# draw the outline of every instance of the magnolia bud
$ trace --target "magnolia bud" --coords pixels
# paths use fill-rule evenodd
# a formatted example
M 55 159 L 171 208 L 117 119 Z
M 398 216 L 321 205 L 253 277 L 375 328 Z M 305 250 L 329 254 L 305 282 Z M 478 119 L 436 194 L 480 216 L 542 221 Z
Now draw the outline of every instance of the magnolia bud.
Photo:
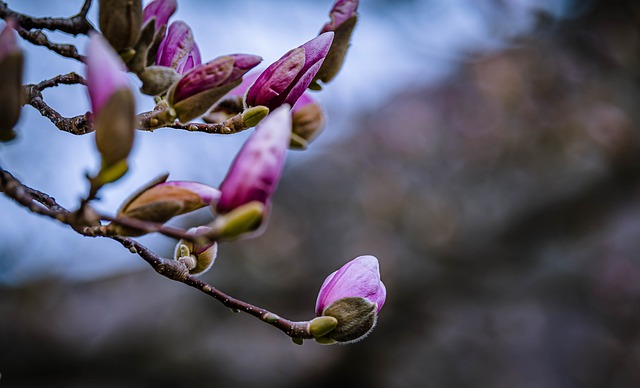
M 217 244 L 215 241 L 199 242 L 195 242 L 184 240 L 180 240 L 176 246 L 174 254 L 174 259 L 179 261 L 186 265 L 190 275 L 199 275 L 208 271 L 214 263 L 217 256 Z M 200 226 L 200 227 L 188 229 L 187 233 L 194 236 L 203 234 L 208 232 L 210 228 L 206 226 Z
M 291 132 L 291 118 L 289 106 L 285 105 L 277 109 L 264 118 L 256 128 L 254 133 L 245 143 L 235 158 L 227 174 L 220 187 L 221 197 L 217 205 L 217 211 L 223 214 L 252 201 L 257 201 L 265 205 L 269 203 L 279 181 L 284 165 Z
M 261 73 L 247 92 L 245 101 L 248 106 L 264 105 L 273 110 L 281 105 L 286 104 L 293 106 L 308 87 L 320 68 L 331 46 L 333 39 L 333 32 L 327 32 L 313 39 L 299 47 L 291 50 Z
M 306 149 L 309 143 L 315 139 L 323 131 L 325 124 L 325 115 L 323 110 L 319 104 L 312 98 L 307 91 L 297 101 L 292 110 L 292 132 L 290 148 L 297 149 Z
M 147 23 L 152 19 L 154 19 L 155 28 L 156 32 L 160 30 L 162 26 L 166 26 L 170 17 L 176 12 L 177 8 L 177 0 L 154 0 L 144 7 L 143 14 L 143 24 Z
M 182 181 L 173 181 L 157 183 L 155 180 L 153 185 L 147 185 L 127 199 L 118 211 L 117 216 L 156 223 L 164 223 L 176 216 L 193 211 L 214 203 L 219 199 L 220 193 L 217 189 L 198 182 Z M 108 230 L 116 234 L 134 236 L 144 234 L 144 231 L 125 227 L 111 223 Z
M 201 63 L 199 50 L 195 42 L 191 28 L 184 21 L 176 21 L 171 24 L 167 34 L 161 42 L 157 50 L 156 63 L 159 66 L 171 67 L 181 74 L 183 74 Z
M 131 48 L 137 40 L 142 24 L 142 7 L 141 0 L 100 0 L 99 5 L 99 25 L 102 33 L 114 49 L 119 52 L 127 48 Z
M 334 317 L 338 322 L 334 330 L 318 338 L 320 343 L 330 343 L 334 342 L 349 343 L 362 339 L 371 332 L 375 325 L 378 313 L 386 301 L 386 289 L 380 278 L 378 260 L 373 256 L 361 256 L 346 264 L 326 278 L 320 290 L 316 303 L 316 316 L 327 316 Z
M 23 54 L 17 44 L 13 21 L 9 21 L 3 30 L 0 34 L 0 141 L 8 141 L 14 139 L 16 134 L 13 128 L 19 118 L 22 100 L 22 83 L 23 63 L 24 61 Z
M 178 119 L 183 123 L 202 115 L 221 98 L 240 83 L 243 75 L 262 61 L 259 56 L 244 54 L 234 54 L 219 57 L 207 63 L 196 67 L 189 71 L 177 82 L 169 90 L 167 99 L 171 107 L 175 109 Z
M 332 80 L 341 68 L 350 43 L 351 36 L 357 20 L 357 14 L 358 0 L 337 0 L 330 13 L 331 21 L 323 26 L 320 32 L 322 34 L 331 31 L 335 34 L 333 42 L 329 51 L 320 69 L 314 79 L 314 84 L 318 79 L 327 84 Z
M 94 116 L 94 122 L 96 143 L 102 158 L 102 169 L 106 170 L 113 166 L 124 163 L 132 147 L 136 122 L 134 102 L 134 98 L 129 86 L 128 78 L 123 71 L 124 65 L 115 52 L 99 34 L 91 34 L 87 50 L 87 87 Z

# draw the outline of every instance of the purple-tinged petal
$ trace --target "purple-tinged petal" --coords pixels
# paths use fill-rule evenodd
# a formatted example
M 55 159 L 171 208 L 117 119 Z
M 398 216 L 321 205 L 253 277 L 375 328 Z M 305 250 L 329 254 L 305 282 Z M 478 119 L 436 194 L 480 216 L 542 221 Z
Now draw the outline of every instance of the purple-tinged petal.
M 160 27 L 167 24 L 170 17 L 176 12 L 177 8 L 177 0 L 155 0 L 150 3 L 144 8 L 143 13 L 143 25 L 152 18 L 155 17 L 155 30 L 158 31 Z
M 230 84 L 239 80 L 242 75 L 261 62 L 261 57 L 248 54 L 234 54 L 219 57 L 205 64 L 195 67 L 184 75 L 176 85 L 171 100 L 173 104 L 177 103 L 187 98 L 208 90 Z
M 272 112 L 260 122 L 254 133 L 246 142 L 235 158 L 220 188 L 222 194 L 217 206 L 218 212 L 225 213 L 252 201 L 258 201 L 266 205 L 275 191 L 283 170 L 286 154 L 291 132 L 291 114 L 288 106 L 282 106 Z
M 313 97 L 311 97 L 310 93 L 306 92 L 302 94 L 293 107 L 291 111 L 294 113 L 303 107 L 310 104 L 315 104 L 317 103 Z
M 188 56 L 195 44 L 193 34 L 191 29 L 184 21 L 174 21 L 169 27 L 167 34 L 161 42 L 157 52 L 156 65 L 177 68 L 179 62 Z
M 349 262 L 326 278 L 321 287 L 316 303 L 316 312 L 317 316 L 321 316 L 324 310 L 333 303 L 339 299 L 355 297 L 363 298 L 377 305 L 376 310 L 378 313 L 386 301 L 386 288 L 380 279 L 379 266 L 377 258 L 369 255 L 357 257 L 357 258 Z
M 272 110 L 283 104 L 294 105 L 297 100 L 308 87 L 318 71 L 331 46 L 333 39 L 333 32 L 327 32 L 288 52 L 282 57 L 267 68 L 256 80 L 247 93 L 246 101 L 249 106 L 265 105 Z
M 187 189 L 199 195 L 205 205 L 210 205 L 218 202 L 221 194 L 219 190 L 215 188 L 202 183 L 191 181 L 166 181 L 168 182 L 161 183 L 156 186 L 175 186 Z
M 10 19 L 5 26 L 5 27 L 0 34 L 0 61 L 12 53 L 19 50 L 17 43 L 15 27 L 15 20 Z
M 198 45 L 194 41 L 194 45 L 193 47 L 186 57 L 185 57 L 177 64 L 176 71 L 181 74 L 185 74 L 186 73 L 195 67 L 201 65 L 201 57 Z
M 87 87 L 91 101 L 93 113 L 97 115 L 100 110 L 112 95 L 121 88 L 129 88 L 129 80 L 124 72 L 125 66 L 121 59 L 104 38 L 98 34 L 92 33 L 90 37 L 87 49 L 86 76 L 87 74 Z
M 330 31 L 334 31 L 347 20 L 356 14 L 357 9 L 359 1 L 357 0 L 337 0 L 330 12 L 331 22 L 326 23 L 321 30 L 320 34 Z

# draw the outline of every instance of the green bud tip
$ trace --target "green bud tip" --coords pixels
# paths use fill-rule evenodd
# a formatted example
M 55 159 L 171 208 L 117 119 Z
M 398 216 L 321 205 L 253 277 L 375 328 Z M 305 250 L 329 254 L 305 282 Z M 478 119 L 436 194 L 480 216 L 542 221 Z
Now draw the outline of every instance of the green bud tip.
M 328 316 L 315 317 L 310 323 L 309 328 L 310 333 L 316 338 L 322 337 L 329 333 L 337 327 L 338 321 L 335 317 Z
M 269 114 L 269 108 L 262 106 L 256 106 L 243 111 L 243 119 L 244 123 L 248 128 L 256 126 L 261 120 Z

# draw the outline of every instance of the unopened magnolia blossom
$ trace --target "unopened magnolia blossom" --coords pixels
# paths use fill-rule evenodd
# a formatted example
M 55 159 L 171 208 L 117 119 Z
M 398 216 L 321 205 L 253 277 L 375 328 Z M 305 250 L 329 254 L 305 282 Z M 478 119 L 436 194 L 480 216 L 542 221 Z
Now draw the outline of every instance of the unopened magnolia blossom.
M 257 201 L 267 205 L 273 194 L 280 179 L 284 167 L 286 152 L 289 142 L 291 131 L 291 120 L 290 109 L 287 104 L 270 113 L 257 127 L 254 134 L 248 139 L 237 155 L 220 187 L 221 193 L 220 200 L 217 205 L 217 212 L 226 213 L 240 206 L 253 201 Z
M 320 35 L 297 48 L 291 50 L 261 73 L 248 91 L 246 97 L 246 105 L 251 106 L 263 105 L 272 110 L 284 104 L 294 105 L 309 86 L 319 70 L 331 46 L 333 39 L 333 32 L 328 32 Z

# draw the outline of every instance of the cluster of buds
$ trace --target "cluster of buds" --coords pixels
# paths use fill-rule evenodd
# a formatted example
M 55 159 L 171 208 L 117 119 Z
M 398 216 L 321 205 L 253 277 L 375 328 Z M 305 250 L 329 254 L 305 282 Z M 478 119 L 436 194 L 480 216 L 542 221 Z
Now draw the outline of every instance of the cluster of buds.
M 176 244 L 174 259 L 183 264 L 190 275 L 199 275 L 209 270 L 215 261 L 218 249 L 217 242 L 258 236 L 266 226 L 272 207 L 271 203 L 283 170 L 288 149 L 305 149 L 325 126 L 324 111 L 308 91 L 322 89 L 317 82 L 329 83 L 341 68 L 357 18 L 358 0 L 337 0 L 330 13 L 331 21 L 324 25 L 317 36 L 289 51 L 261 72 L 246 74 L 260 64 L 262 57 L 250 54 L 223 55 L 204 63 L 192 30 L 184 21 L 169 21 L 177 9 L 177 0 L 153 0 L 143 9 L 140 0 L 101 0 L 100 5 L 100 28 L 103 35 L 91 34 L 87 52 L 87 84 L 92 106 L 97 145 L 102 157 L 102 168 L 97 180 L 102 184 L 118 179 L 127 169 L 126 160 L 132 146 L 134 127 L 151 129 L 172 124 L 177 120 L 183 123 L 202 117 L 207 121 L 223 122 L 239 116 L 247 127 L 257 126 L 237 154 L 219 188 L 192 181 L 167 181 L 168 175 L 164 175 L 146 185 L 124 202 L 118 211 L 116 220 L 102 229 L 109 235 L 137 236 L 156 230 L 148 225 L 162 225 L 174 217 L 208 206 L 215 216 L 210 224 L 189 229 L 187 236 Z M 360 256 L 327 277 L 321 288 L 316 304 L 316 318 L 308 322 L 308 334 L 320 343 L 350 343 L 365 337 L 373 328 L 386 298 L 386 290 L 380 279 L 377 259 L 372 256 Z M 142 82 L 141 92 L 156 97 L 157 108 L 144 118 L 135 118 L 132 92 L 124 69 L 135 73 Z M 2 45 L 4 33 L 0 35 L 0 65 L 7 45 Z

